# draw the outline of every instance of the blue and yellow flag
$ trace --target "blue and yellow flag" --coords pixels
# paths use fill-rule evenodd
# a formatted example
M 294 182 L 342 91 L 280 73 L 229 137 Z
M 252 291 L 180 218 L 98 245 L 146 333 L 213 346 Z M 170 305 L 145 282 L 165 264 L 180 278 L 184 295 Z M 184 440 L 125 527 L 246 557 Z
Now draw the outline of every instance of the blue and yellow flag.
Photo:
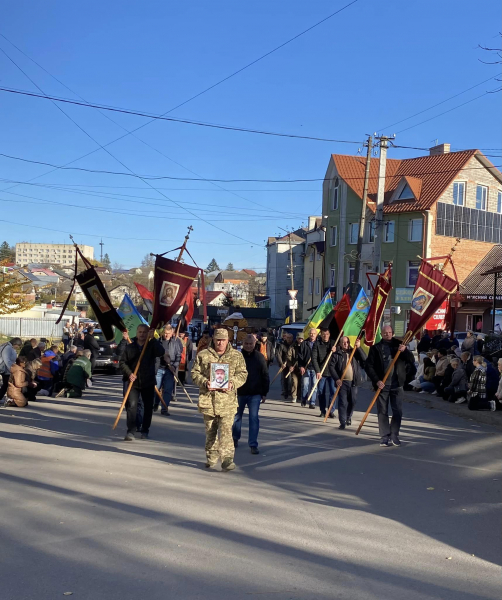
M 132 339 L 136 334 L 137 325 L 143 324 L 148 325 L 148 322 L 144 319 L 135 306 L 128 294 L 125 294 L 123 299 L 117 311 L 126 326 L 130 336 Z M 122 339 L 123 336 L 120 330 L 116 328 L 115 331 L 115 343 L 119 343 Z
M 314 312 L 311 316 L 306 326 L 303 331 L 303 335 L 304 339 L 308 339 L 310 329 L 314 328 L 318 329 L 320 325 L 324 320 L 333 310 L 334 306 L 332 297 L 330 291 L 328 290 Z

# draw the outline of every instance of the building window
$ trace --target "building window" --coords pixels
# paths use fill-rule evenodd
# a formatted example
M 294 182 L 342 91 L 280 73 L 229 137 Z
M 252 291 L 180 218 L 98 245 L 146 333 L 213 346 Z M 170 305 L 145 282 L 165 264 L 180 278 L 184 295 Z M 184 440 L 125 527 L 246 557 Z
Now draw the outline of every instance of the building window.
M 415 287 L 418 277 L 419 269 L 420 265 L 420 261 L 408 261 L 407 268 L 407 287 Z
M 464 206 L 465 182 L 455 182 L 453 185 L 453 204 L 459 206 Z
M 394 241 L 395 222 L 393 221 L 388 221 L 384 222 L 384 242 L 389 243 L 395 242 Z
M 399 195 L 398 198 L 399 200 L 404 199 L 413 199 L 414 195 L 408 183 L 406 183 Z
M 497 198 L 497 212 L 501 214 L 502 214 L 502 191 L 498 191 Z
M 331 263 L 330 268 L 330 287 L 335 287 L 336 271 L 335 265 Z
M 332 194 L 332 210 L 337 210 L 338 208 L 339 198 L 340 184 L 338 176 L 334 181 L 333 189 Z
M 309 278 L 308 291 L 309 294 L 312 294 L 313 292 L 313 279 L 311 278 Z
M 422 219 L 411 219 L 409 222 L 409 241 L 414 242 L 418 242 L 422 241 Z
M 376 223 L 373 219 L 368 225 L 367 229 L 368 231 L 368 242 L 374 242 L 375 238 L 375 227 Z
M 349 226 L 349 244 L 357 244 L 359 235 L 359 223 L 350 223 Z
M 349 263 L 349 283 L 350 283 L 354 282 L 355 270 L 355 263 Z
M 320 294 L 320 278 L 316 278 L 315 285 L 315 294 L 318 295 Z
M 330 231 L 330 246 L 332 246 L 332 247 L 337 245 L 337 226 L 331 226 Z
M 315 251 L 313 249 L 309 254 L 309 261 L 312 262 L 314 261 L 314 255 Z
M 488 189 L 486 186 L 478 185 L 476 189 L 476 209 L 485 211 L 487 208 L 487 201 Z

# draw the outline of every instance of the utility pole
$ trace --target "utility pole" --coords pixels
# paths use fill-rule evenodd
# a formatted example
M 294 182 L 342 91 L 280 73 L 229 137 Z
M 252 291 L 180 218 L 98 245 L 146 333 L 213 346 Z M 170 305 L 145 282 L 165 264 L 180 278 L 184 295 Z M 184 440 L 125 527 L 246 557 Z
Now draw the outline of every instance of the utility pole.
M 293 291 L 295 290 L 294 283 L 294 272 L 293 257 L 292 250 L 291 233 L 289 233 L 288 236 L 289 242 L 290 264 L 291 289 Z M 292 307 L 292 323 L 296 322 L 296 309 Z M 296 299 L 292 301 L 295 303 Z
M 376 138 L 379 139 L 380 155 L 377 195 L 375 223 L 373 271 L 379 273 L 381 269 L 381 249 L 383 233 L 383 211 L 385 187 L 386 166 L 388 142 L 390 138 L 383 136 Z
M 100 259 L 101 264 L 103 261 L 103 248 L 104 244 L 102 240 L 102 237 L 101 240 L 99 244 L 101 248 Z
M 362 201 L 361 214 L 359 226 L 359 233 L 356 254 L 357 256 L 355 265 L 354 280 L 355 282 L 359 282 L 360 277 L 363 241 L 366 222 L 366 217 L 367 199 L 369 182 L 371 154 L 373 145 L 373 139 L 371 135 L 369 135 L 366 143 L 367 147 L 367 153 L 365 171 L 365 176 Z

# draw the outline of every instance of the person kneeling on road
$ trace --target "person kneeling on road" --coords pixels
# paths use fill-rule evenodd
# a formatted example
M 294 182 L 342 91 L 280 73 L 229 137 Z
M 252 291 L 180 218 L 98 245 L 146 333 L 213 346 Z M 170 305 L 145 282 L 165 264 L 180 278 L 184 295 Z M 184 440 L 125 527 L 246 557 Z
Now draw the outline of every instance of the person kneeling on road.
M 340 389 L 338 397 L 338 403 L 339 429 L 344 429 L 351 424 L 351 419 L 356 405 L 358 388 L 361 382 L 361 375 L 360 370 L 365 368 L 366 355 L 360 347 L 360 341 L 356 340 L 355 344 L 356 348 L 352 361 L 343 376 L 343 374 L 347 366 L 348 360 L 353 350 L 350 345 L 350 341 L 348 337 L 342 336 L 338 350 L 332 354 L 329 365 L 330 374 L 334 381 L 336 386 Z
M 235 448 L 237 447 L 241 434 L 242 417 L 247 404 L 249 413 L 249 434 L 248 443 L 251 450 L 251 454 L 259 454 L 258 446 L 259 416 L 258 417 L 260 403 L 264 403 L 269 390 L 270 381 L 267 363 L 265 358 L 259 351 L 255 349 L 255 336 L 249 333 L 244 340 L 242 352 L 245 362 L 248 375 L 245 384 L 237 389 L 238 404 L 238 408 L 234 418 L 232 433 Z
M 382 340 L 375 345 L 371 346 L 366 364 L 366 372 L 373 384 L 375 390 L 381 390 L 377 400 L 377 407 L 379 430 L 381 438 L 380 446 L 387 447 L 391 445 L 400 446 L 399 434 L 402 418 L 403 386 L 406 379 L 406 365 L 414 362 L 414 356 L 401 341 L 393 337 L 394 333 L 391 325 L 387 325 L 382 328 Z M 400 354 L 384 385 L 382 381 L 399 349 Z M 389 401 L 392 409 L 392 419 L 389 426 L 388 407 Z
M 138 403 L 140 395 L 144 406 L 144 415 L 141 428 L 141 439 L 148 439 L 152 419 L 156 380 L 155 375 L 155 369 L 156 359 L 165 355 L 165 350 L 161 343 L 154 339 L 154 330 L 150 330 L 148 325 L 141 324 L 137 326 L 136 337 L 131 343 L 126 346 L 120 358 L 119 367 L 123 374 L 123 382 L 133 382 L 126 405 L 127 411 L 127 431 L 124 441 L 133 441 L 135 437 L 136 423 Z M 134 373 L 145 343 L 147 346 L 136 375 Z M 164 358 L 169 360 L 168 355 Z
M 234 469 L 234 445 L 232 435 L 232 426 L 238 404 L 236 390 L 246 383 L 247 375 L 246 365 L 242 354 L 238 351 L 233 349 L 228 340 L 228 331 L 224 329 L 216 329 L 213 336 L 213 346 L 198 353 L 192 372 L 192 380 L 199 388 L 199 397 L 198 410 L 203 414 L 206 434 L 205 448 L 207 461 L 206 468 L 215 468 L 219 455 L 222 461 L 222 470 L 227 471 Z M 211 363 L 228 364 L 228 389 L 211 389 Z
M 83 350 L 81 355 L 74 359 L 65 375 L 65 384 L 66 392 L 65 394 L 67 398 L 80 398 L 85 388 L 88 381 L 92 375 L 91 358 L 92 352 L 88 350 Z

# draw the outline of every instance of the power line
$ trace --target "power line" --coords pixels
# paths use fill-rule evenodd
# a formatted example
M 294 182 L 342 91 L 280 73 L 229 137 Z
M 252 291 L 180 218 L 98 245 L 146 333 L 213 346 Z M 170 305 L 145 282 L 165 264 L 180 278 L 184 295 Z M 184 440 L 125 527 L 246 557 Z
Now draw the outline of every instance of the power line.
M 126 165 L 115 156 L 106 148 L 103 146 L 92 136 L 67 114 L 63 109 L 53 102 L 57 109 L 61 112 L 73 123 L 88 137 L 97 145 L 131 173 L 130 174 L 140 179 L 148 186 L 156 191 L 161 195 L 175 204 L 197 219 L 226 234 L 254 245 L 254 242 L 253 242 L 235 234 L 227 231 L 215 224 L 197 215 L 197 214 L 182 206 L 167 196 L 162 192 L 155 190 L 154 186 L 144 179 L 138 176 Z M 0 47 L 0 50 L 25 76 L 32 84 L 44 94 L 45 94 L 41 87 L 36 84 L 10 56 Z
M 416 113 L 410 116 L 393 123 L 384 127 L 378 129 L 379 131 L 388 130 L 392 127 L 415 117 L 428 111 L 449 101 L 485 83 L 492 80 L 497 78 L 499 76 L 493 76 L 486 79 L 448 98 Z
M 55 165 L 46 162 L 33 160 L 1 153 L 0 152 L 0 156 L 14 160 L 53 167 L 57 170 L 73 170 L 91 173 L 95 173 L 119 176 L 135 177 L 141 180 L 162 180 L 164 179 L 177 181 L 224 182 L 251 182 L 274 183 L 287 183 L 327 181 L 333 181 L 337 176 L 326 178 L 280 179 L 225 179 L 205 178 L 201 179 L 197 178 L 180 177 L 156 175 L 155 176 L 143 175 L 138 175 L 134 173 L 120 172 L 105 170 L 91 169 L 79 167 L 70 167 Z M 467 167 L 460 169 L 425 171 L 418 173 L 406 173 L 410 176 L 418 176 L 422 175 L 446 173 L 472 169 L 498 168 L 502 165 L 495 165 L 492 167 Z M 345 177 L 344 180 L 363 180 L 365 176 Z M 377 175 L 369 179 L 378 179 Z M 159 191 L 157 187 L 152 189 Z M 21 182 L 21 184 L 30 182 Z M 167 198 L 175 203 L 175 201 Z
M 171 117 L 167 117 L 144 112 L 87 102 L 80 102 L 76 100 L 67 99 L 55 96 L 19 90 L 12 88 L 0 87 L 0 91 L 31 97 L 79 106 L 89 108 L 114 112 L 136 116 L 146 117 L 152 120 L 161 120 L 171 122 L 239 132 L 249 133 L 270 136 L 308 140 L 334 143 L 355 144 L 361 144 L 361 141 L 343 140 L 276 132 L 226 125 L 216 124 L 200 121 Z

